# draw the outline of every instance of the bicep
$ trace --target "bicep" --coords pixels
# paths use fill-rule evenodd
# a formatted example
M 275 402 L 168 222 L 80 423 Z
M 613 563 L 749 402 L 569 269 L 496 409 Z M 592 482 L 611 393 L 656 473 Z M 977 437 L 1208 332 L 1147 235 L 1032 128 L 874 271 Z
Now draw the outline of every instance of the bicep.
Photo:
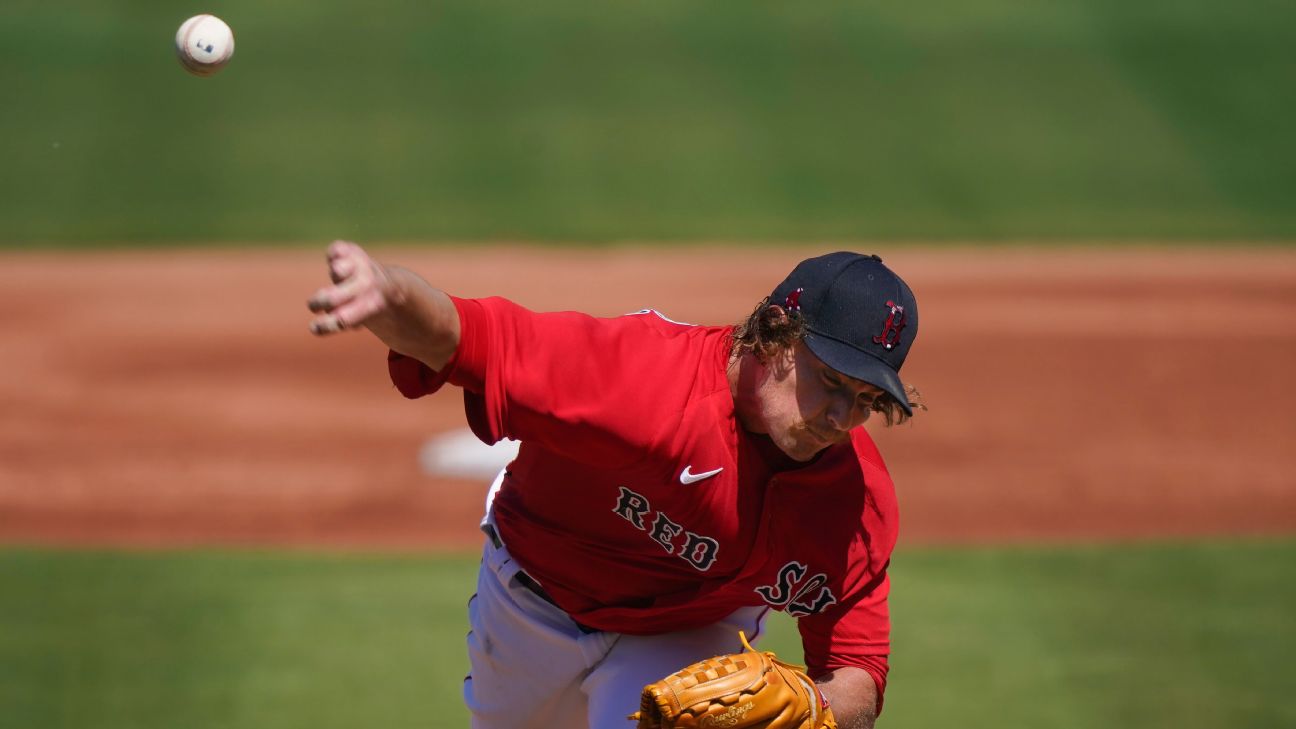
M 690 379 L 663 376 L 667 356 L 634 320 L 601 319 L 574 312 L 535 313 L 501 299 L 482 302 L 487 315 L 484 326 L 465 332 L 481 377 L 474 391 L 480 399 L 481 426 L 488 439 L 510 438 L 534 442 L 578 461 L 617 467 L 644 457 L 660 433 L 668 428 L 673 405 L 686 397 Z

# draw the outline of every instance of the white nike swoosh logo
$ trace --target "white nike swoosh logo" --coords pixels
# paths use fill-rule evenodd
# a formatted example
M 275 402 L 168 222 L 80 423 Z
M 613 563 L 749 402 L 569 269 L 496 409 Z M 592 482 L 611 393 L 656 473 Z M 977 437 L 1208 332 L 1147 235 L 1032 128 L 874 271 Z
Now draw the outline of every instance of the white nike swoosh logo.
M 700 473 L 690 473 L 691 463 L 680 473 L 680 482 L 683 484 L 692 484 L 714 476 L 724 470 L 723 467 Z

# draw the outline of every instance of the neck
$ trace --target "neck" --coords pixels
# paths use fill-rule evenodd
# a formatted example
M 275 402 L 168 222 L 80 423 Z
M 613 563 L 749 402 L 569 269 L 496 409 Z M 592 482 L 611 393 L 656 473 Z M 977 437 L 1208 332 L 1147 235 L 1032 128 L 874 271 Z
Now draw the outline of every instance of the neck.
M 726 374 L 735 409 L 735 417 L 742 429 L 755 433 L 766 433 L 767 431 L 758 415 L 757 400 L 758 385 L 765 373 L 765 368 L 752 353 L 745 353 L 736 357 L 731 357 L 727 366 Z

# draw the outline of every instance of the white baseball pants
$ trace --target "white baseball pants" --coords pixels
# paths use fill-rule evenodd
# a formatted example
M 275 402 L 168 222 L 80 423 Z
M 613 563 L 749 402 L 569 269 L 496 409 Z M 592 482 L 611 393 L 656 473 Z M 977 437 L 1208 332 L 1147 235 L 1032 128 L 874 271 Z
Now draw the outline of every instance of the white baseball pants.
M 516 579 L 520 570 L 504 545 L 497 548 L 488 538 L 479 574 L 477 592 L 469 604 L 471 631 L 467 639 L 472 673 L 464 680 L 464 700 L 472 715 L 472 729 L 633 729 L 627 716 L 638 709 L 642 687 L 701 659 L 742 650 L 737 631 L 743 630 L 754 644 L 761 634 L 767 607 L 743 608 L 719 623 L 701 629 L 653 636 L 638 636 L 601 632 L 584 633 L 565 612 L 540 597 Z

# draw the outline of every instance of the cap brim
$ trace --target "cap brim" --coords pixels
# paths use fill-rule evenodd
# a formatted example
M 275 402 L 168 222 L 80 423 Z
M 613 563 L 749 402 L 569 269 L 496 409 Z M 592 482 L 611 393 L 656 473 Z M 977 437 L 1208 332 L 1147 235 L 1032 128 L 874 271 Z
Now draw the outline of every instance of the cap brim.
M 896 400 L 907 415 L 913 415 L 903 384 L 895 370 L 879 359 L 848 344 L 808 331 L 804 337 L 805 344 L 824 364 L 841 373 L 880 388 L 889 394 Z

